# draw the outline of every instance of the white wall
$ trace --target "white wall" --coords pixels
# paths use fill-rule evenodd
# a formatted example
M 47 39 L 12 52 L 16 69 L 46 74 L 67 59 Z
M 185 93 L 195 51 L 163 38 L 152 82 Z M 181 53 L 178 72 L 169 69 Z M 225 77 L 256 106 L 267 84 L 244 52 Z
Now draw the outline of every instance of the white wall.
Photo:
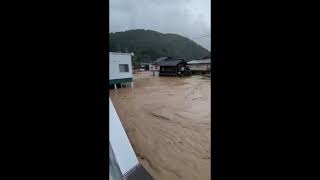
M 109 80 L 117 79 L 132 78 L 132 67 L 131 54 L 125 53 L 119 53 L 109 52 Z M 128 64 L 129 66 L 129 72 L 120 72 L 119 68 L 119 64 Z
M 110 98 L 109 99 L 109 134 L 109 140 L 112 147 L 117 160 L 122 174 L 125 174 L 127 172 L 139 163 L 139 162 L 132 147 L 128 138 L 115 109 Z
M 197 70 L 201 71 L 205 71 L 210 69 L 210 65 L 206 64 L 191 64 L 193 65 L 189 65 L 189 69 L 192 70 L 196 71 Z
M 157 66 L 153 65 L 150 64 L 149 66 L 149 70 L 154 70 L 159 71 L 160 70 L 160 66 L 158 64 Z

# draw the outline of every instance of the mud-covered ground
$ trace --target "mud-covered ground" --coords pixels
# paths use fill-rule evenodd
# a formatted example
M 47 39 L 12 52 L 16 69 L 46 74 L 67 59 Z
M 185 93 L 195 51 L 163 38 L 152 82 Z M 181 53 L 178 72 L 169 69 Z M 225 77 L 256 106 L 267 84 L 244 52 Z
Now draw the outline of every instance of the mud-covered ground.
M 210 79 L 200 76 L 182 77 L 184 78 L 172 77 L 164 77 L 152 76 L 152 72 L 146 72 L 139 74 L 134 74 L 134 88 L 129 87 L 115 90 L 110 88 L 110 96 L 112 100 L 131 143 L 141 163 L 156 180 L 210 180 L 210 149 L 210 135 L 211 131 L 210 126 L 211 121 L 210 114 L 210 92 L 211 84 Z

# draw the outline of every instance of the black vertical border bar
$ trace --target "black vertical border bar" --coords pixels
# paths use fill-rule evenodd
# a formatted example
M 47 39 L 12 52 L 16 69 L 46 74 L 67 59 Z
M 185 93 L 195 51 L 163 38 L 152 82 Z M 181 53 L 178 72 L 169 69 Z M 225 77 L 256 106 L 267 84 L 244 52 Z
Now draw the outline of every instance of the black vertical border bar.
M 211 136 L 212 157 L 211 167 L 212 171 L 212 179 L 218 180 L 223 179 L 224 173 L 224 155 L 223 146 L 224 142 L 223 120 L 223 101 L 221 101 L 222 95 L 221 91 L 223 82 L 221 80 L 223 72 L 219 72 L 224 61 L 225 47 L 224 40 L 225 42 L 224 27 L 224 4 L 223 0 L 214 0 L 211 9 L 213 38 L 211 42 L 213 45 L 213 49 L 212 68 L 214 71 L 212 77 L 212 87 L 211 116 L 212 116 L 211 123 Z

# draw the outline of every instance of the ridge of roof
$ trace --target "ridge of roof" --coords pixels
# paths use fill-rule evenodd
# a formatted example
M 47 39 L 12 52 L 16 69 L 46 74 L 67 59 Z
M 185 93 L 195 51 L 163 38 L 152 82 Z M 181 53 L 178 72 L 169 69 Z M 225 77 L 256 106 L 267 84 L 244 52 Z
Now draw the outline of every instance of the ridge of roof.
M 159 65 L 162 66 L 175 66 L 180 63 L 184 61 L 185 60 L 177 59 L 170 59 L 172 60 L 164 61 L 160 62 Z

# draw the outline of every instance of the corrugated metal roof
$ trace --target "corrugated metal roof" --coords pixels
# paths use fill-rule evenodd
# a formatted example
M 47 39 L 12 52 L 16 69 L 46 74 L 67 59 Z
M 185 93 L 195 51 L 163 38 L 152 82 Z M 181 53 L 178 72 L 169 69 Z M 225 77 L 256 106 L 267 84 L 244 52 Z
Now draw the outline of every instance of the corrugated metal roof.
M 186 63 L 190 64 L 211 64 L 211 59 L 205 59 L 201 60 L 193 60 Z
M 168 61 L 163 61 L 158 64 L 161 66 L 175 66 L 184 61 L 182 60 L 166 60 Z

